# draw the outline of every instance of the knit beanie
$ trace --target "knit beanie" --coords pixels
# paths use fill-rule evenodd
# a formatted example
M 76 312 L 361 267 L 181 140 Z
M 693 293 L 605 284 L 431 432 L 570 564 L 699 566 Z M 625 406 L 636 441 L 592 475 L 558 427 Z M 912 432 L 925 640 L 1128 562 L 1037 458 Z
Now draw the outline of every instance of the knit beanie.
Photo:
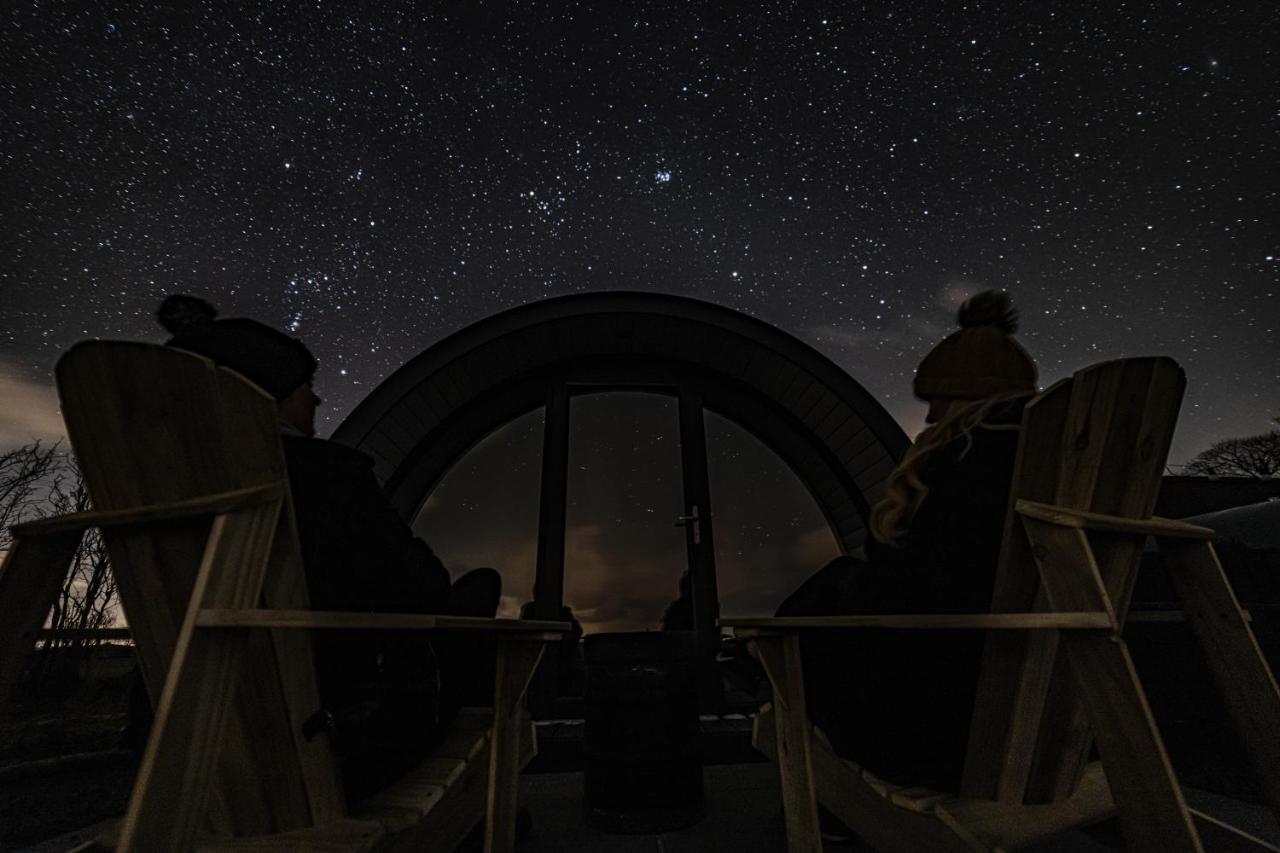
M 279 401 L 284 399 L 314 376 L 318 363 L 302 342 L 255 320 L 244 318 L 217 319 L 217 310 L 206 301 L 189 295 L 175 294 L 164 298 L 157 311 L 157 319 L 173 336 L 165 345 L 203 356 L 244 376 Z
M 1032 359 L 1012 335 L 1017 330 L 1018 316 L 1007 293 L 985 290 L 969 298 L 961 306 L 958 313 L 959 330 L 948 336 L 931 350 L 917 369 L 913 385 L 914 395 L 922 400 L 939 399 L 976 400 L 1018 391 L 1035 392 L 1038 372 Z

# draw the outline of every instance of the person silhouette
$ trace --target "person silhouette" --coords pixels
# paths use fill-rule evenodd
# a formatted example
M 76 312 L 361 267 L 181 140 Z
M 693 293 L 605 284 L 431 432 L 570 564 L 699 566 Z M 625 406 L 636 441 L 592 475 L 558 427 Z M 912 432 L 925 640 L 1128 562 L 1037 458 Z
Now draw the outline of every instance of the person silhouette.
M 828 615 L 866 613 L 973 613 L 989 611 L 1009 497 L 1023 408 L 1036 391 L 1037 371 L 1033 360 L 1013 337 L 1018 317 L 1006 294 L 987 291 L 969 298 L 959 309 L 959 329 L 934 347 L 919 365 L 913 384 L 914 395 L 928 404 L 927 428 L 917 437 L 887 481 L 883 497 L 872 509 L 865 560 L 850 556 L 838 557 L 803 583 L 776 611 L 779 616 Z M 984 643 L 982 632 L 887 630 L 815 633 L 801 638 L 810 717 L 825 731 L 835 750 L 887 779 L 955 791 L 959 783 Z
M 221 319 L 213 306 L 198 297 L 176 294 L 162 300 L 156 318 L 172 336 L 165 345 L 200 355 L 244 376 L 276 400 L 281 438 L 311 604 L 314 609 L 414 613 L 493 617 L 497 613 L 502 577 L 492 568 L 473 569 L 454 581 L 441 561 L 397 513 L 374 476 L 372 459 L 358 450 L 316 436 L 315 413 L 322 401 L 312 388 L 318 362 L 301 341 L 249 317 Z M 434 642 L 411 632 L 319 632 L 312 636 L 322 708 L 312 720 L 331 730 L 348 800 L 355 802 L 386 785 L 418 762 L 433 745 L 441 728 L 465 701 L 474 701 L 492 689 L 492 661 L 481 660 L 481 648 L 455 642 Z

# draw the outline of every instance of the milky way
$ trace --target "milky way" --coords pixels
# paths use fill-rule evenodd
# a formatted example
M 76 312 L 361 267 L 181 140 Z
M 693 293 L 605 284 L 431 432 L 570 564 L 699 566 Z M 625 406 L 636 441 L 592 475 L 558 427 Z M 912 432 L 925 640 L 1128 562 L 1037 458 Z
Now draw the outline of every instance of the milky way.
M 548 296 L 604 288 L 692 294 L 760 317 L 817 346 L 876 394 L 909 430 L 920 422 L 908 383 L 922 352 L 949 330 L 957 300 L 977 287 L 1007 288 L 1023 311 L 1023 339 L 1049 381 L 1087 363 L 1122 355 L 1167 352 L 1187 367 L 1190 390 L 1173 456 L 1180 463 L 1217 438 L 1263 431 L 1280 409 L 1276 332 L 1276 15 L 1262 4 L 822 4 L 568 3 L 474 4 L 465 12 L 426 11 L 428 4 L 310 4 L 181 12 L 123 4 L 14 4 L 0 23 L 0 289 L 0 379 L 9 399 L 43 399 L 58 352 L 83 336 L 162 339 L 150 313 L 165 292 L 204 294 L 227 315 L 248 314 L 296 331 L 320 356 L 325 434 L 388 373 L 439 338 L 491 313 Z M 5 440 L 42 429 L 48 419 L 37 413 L 7 421 Z

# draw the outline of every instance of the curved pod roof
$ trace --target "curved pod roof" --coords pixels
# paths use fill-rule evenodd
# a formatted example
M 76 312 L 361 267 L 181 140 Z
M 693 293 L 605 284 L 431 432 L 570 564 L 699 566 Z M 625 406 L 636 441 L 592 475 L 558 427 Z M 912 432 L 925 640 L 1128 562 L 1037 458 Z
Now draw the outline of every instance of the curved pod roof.
M 402 515 L 412 516 L 447 470 L 475 444 L 501 425 L 546 403 L 550 389 L 557 381 L 590 387 L 667 387 L 682 383 L 697 386 L 705 407 L 738 423 L 781 456 L 808 487 L 846 551 L 861 545 L 867 508 L 909 443 L 901 428 L 860 384 L 814 348 L 773 326 L 727 308 L 684 297 L 648 293 L 606 292 L 555 298 L 512 309 L 473 324 L 420 353 L 375 389 L 338 428 L 333 438 L 372 455 L 377 473 Z

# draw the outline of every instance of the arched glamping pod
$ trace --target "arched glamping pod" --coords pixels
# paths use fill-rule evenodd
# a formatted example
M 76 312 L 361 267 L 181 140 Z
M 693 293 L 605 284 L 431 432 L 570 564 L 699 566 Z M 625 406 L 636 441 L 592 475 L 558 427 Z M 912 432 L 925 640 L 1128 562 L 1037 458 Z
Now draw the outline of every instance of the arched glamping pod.
M 850 376 L 810 346 L 772 326 L 726 308 L 688 298 L 645 293 L 611 292 L 556 298 L 503 312 L 458 332 L 415 357 L 374 390 L 339 427 L 333 438 L 369 453 L 394 504 L 405 517 L 412 520 L 450 469 L 487 435 L 519 419 L 528 444 L 531 430 L 541 432 L 540 481 L 529 497 L 537 500 L 534 614 L 555 619 L 564 600 L 568 499 L 574 427 L 607 410 L 643 425 L 668 416 L 676 465 L 675 505 L 656 508 L 658 524 L 665 529 L 685 518 L 683 555 L 673 579 L 687 567 L 692 587 L 692 624 L 709 661 L 716 642 L 717 587 L 715 513 L 707 436 L 727 436 L 725 420 L 773 451 L 804 487 L 831 531 L 833 547 L 848 553 L 862 545 L 868 511 L 909 440 L 880 404 Z M 627 453 L 624 446 L 606 452 Z

